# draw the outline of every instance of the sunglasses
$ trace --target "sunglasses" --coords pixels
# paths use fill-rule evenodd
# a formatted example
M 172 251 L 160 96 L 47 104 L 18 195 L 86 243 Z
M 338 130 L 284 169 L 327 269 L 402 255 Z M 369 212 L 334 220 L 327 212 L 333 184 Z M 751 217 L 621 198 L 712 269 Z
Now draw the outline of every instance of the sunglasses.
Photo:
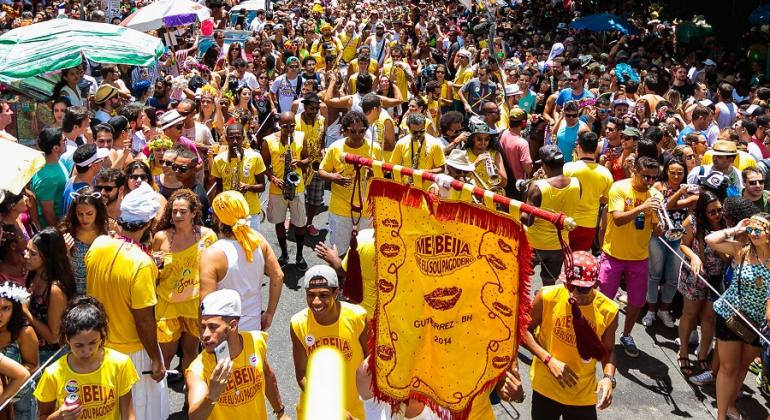
M 747 181 L 748 184 L 752 186 L 763 185 L 764 185 L 764 180 L 754 180 L 752 181 Z
M 70 197 L 74 200 L 92 198 L 96 199 L 100 199 L 103 195 L 99 192 L 95 192 L 88 194 L 81 194 L 77 192 L 70 192 Z
M 577 118 L 578 116 L 578 114 L 565 114 L 565 117 L 568 118 Z
M 108 193 L 112 192 L 116 187 L 115 186 L 101 185 L 97 185 L 93 188 L 97 189 L 95 190 L 104 191 Z
M 410 129 L 410 133 L 415 136 L 421 136 L 425 134 L 426 130 L 422 129 L 424 130 L 417 130 L 411 131 Z
M 269 78 L 265 76 L 261 76 L 257 78 L 260 80 L 265 80 Z
M 184 126 L 184 123 L 180 123 L 172 126 L 173 128 L 178 130 L 182 130 Z
M 133 174 L 128 176 L 128 178 L 131 180 L 138 180 L 147 181 L 149 178 L 150 177 L 146 174 Z
M 764 231 L 765 233 L 765 229 L 756 227 L 748 227 L 747 226 L 746 231 L 749 235 L 757 235 L 755 236 L 761 235 Z
M 296 124 L 294 123 L 291 123 L 287 124 L 282 124 L 280 127 L 283 129 L 288 129 L 292 128 L 292 129 L 296 127 Z
M 445 71 L 441 70 L 438 70 L 434 72 L 437 74 L 445 74 Z
M 162 166 L 167 167 L 171 167 L 173 165 L 173 161 L 167 160 L 162 160 L 161 163 Z
M 685 157 L 686 160 L 693 160 L 697 157 L 693 154 L 690 154 Z
M 592 289 L 593 291 L 593 287 L 581 287 L 568 284 L 567 285 L 567 289 L 570 291 L 577 291 L 577 293 L 582 294 L 588 294 Z
M 188 166 L 184 165 L 180 165 L 172 164 L 171 167 L 174 172 L 184 173 L 188 171 L 190 169 Z
M 708 210 L 707 213 L 708 216 L 715 216 L 723 214 L 723 210 L 724 211 L 722 207 L 719 207 L 719 208 Z
M 190 111 L 176 111 L 182 116 L 188 116 L 192 114 L 194 112 Z
M 654 181 L 658 179 L 658 176 L 656 175 L 654 176 L 650 175 L 646 175 L 640 174 L 644 181 Z

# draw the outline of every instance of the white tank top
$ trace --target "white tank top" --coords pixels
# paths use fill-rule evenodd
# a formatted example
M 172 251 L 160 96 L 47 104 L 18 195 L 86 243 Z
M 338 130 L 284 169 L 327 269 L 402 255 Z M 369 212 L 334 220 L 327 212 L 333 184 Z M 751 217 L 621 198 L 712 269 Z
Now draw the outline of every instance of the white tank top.
M 354 93 L 356 94 L 352 95 L 352 100 L 351 111 L 356 111 L 364 113 L 361 107 L 361 103 L 362 97 L 359 93 Z
M 242 247 L 237 241 L 230 239 L 219 239 L 210 247 L 224 252 L 228 262 L 228 268 L 225 276 L 217 285 L 217 290 L 230 289 L 237 291 L 241 295 L 242 315 L 239 324 L 239 331 L 261 331 L 261 309 L 262 303 L 261 288 L 265 262 L 261 248 L 257 247 L 253 254 L 253 262 L 249 263 Z
M 734 123 L 737 117 L 736 106 L 734 103 L 727 104 L 723 102 L 719 102 L 715 106 L 721 110 L 716 122 L 720 130 L 730 126 Z

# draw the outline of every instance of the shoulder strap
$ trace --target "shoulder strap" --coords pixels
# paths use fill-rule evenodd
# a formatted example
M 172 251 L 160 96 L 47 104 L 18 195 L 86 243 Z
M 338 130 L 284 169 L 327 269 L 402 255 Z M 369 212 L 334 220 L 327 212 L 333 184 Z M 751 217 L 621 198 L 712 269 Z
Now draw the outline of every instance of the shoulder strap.
M 733 279 L 733 281 L 737 281 L 738 287 L 738 306 L 740 306 L 741 292 L 741 277 L 742 271 L 746 257 L 749 251 L 750 250 L 746 250 L 744 253 L 742 249 L 741 252 L 741 259 L 739 265 L 737 276 L 737 277 Z

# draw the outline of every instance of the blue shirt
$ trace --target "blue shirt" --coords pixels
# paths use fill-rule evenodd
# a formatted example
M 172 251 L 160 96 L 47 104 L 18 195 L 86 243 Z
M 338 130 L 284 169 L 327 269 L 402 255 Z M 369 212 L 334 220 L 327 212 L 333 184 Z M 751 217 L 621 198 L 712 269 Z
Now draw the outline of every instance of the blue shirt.
M 588 90 L 584 89 L 581 95 L 577 95 L 574 93 L 572 88 L 566 88 L 561 90 L 557 98 L 556 103 L 559 106 L 563 106 L 567 101 L 574 100 L 579 100 L 583 99 L 592 98 L 595 96 Z

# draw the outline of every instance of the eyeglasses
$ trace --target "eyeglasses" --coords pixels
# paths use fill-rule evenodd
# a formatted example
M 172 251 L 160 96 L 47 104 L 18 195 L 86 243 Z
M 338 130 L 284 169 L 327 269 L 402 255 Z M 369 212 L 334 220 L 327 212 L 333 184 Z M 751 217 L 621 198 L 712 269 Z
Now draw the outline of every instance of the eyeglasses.
M 132 174 L 127 177 L 131 180 L 138 180 L 147 181 L 149 178 L 150 177 L 146 174 Z
M 116 187 L 115 186 L 103 185 L 96 185 L 94 188 L 99 191 L 104 191 L 108 193 L 112 192 Z
M 764 231 L 765 233 L 765 229 L 757 227 L 748 227 L 747 226 L 746 231 L 749 235 L 761 235 Z
M 167 160 L 162 160 L 161 163 L 162 166 L 169 167 L 173 165 L 173 161 Z
M 723 214 L 723 208 L 721 207 L 713 209 L 707 211 L 707 215 L 712 217 L 715 216 Z
M 172 164 L 171 167 L 174 172 L 184 173 L 188 171 L 190 169 L 188 166 L 184 165 L 180 165 Z
M 578 114 L 565 114 L 565 117 L 568 118 L 577 118 L 578 116 Z
M 760 185 L 764 185 L 764 180 L 753 180 L 751 181 L 747 181 L 748 185 L 755 186 Z

